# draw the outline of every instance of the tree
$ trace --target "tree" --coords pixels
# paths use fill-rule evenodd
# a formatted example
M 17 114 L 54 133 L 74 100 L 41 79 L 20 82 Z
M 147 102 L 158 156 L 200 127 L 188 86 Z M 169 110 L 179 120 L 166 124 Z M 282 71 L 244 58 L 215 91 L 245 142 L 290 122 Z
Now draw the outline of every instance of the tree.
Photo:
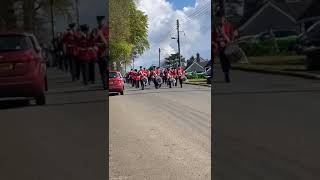
M 110 59 L 109 63 L 111 64 L 115 63 L 130 64 L 132 59 L 138 55 L 142 55 L 149 47 L 149 43 L 147 39 L 148 33 L 148 18 L 142 11 L 138 10 L 133 0 L 110 0 L 109 3 L 110 33 L 110 37 L 109 41 L 110 45 Z
M 174 53 L 176 54 L 171 54 L 170 56 L 165 58 L 165 66 L 167 67 L 171 67 L 175 68 L 179 67 L 179 60 L 178 56 L 179 57 L 178 53 Z M 185 62 L 185 58 L 181 55 L 180 58 L 181 56 L 181 61 L 183 65 Z

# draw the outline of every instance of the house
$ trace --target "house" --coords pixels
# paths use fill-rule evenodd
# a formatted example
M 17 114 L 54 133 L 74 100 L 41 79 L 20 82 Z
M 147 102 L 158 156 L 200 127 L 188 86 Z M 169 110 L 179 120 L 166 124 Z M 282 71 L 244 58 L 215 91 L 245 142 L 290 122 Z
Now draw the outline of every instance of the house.
M 318 20 L 320 20 L 320 0 L 244 0 L 243 14 L 241 18 L 229 17 L 228 18 L 237 28 L 241 36 L 253 35 L 272 29 L 294 30 L 300 33 L 304 32 L 305 30 Z
M 196 58 L 190 58 L 189 62 L 186 68 L 186 72 L 196 72 L 200 73 L 204 72 L 210 68 L 210 67 L 207 66 L 209 61 L 202 58 L 201 58 L 199 53 L 198 52 Z

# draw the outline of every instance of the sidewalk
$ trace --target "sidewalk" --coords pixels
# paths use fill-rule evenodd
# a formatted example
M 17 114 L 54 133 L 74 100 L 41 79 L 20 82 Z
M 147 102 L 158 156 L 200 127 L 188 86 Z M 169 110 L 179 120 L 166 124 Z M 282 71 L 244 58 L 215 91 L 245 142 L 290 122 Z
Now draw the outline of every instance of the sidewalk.
M 315 79 L 320 80 L 320 71 L 308 71 L 310 72 L 302 71 L 296 71 L 282 70 L 270 69 L 272 68 L 259 67 L 258 65 L 254 67 L 247 67 L 244 65 L 232 65 L 232 69 L 236 70 L 240 70 L 249 72 L 253 72 L 269 74 L 275 74 L 291 76 L 304 78 L 309 79 Z

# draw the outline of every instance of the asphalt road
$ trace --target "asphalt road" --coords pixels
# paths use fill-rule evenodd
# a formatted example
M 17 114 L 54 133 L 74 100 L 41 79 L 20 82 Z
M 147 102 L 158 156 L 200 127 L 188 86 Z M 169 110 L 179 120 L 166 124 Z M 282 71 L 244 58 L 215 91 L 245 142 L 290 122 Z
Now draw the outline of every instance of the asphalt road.
M 319 129 L 320 125 L 320 118 L 319 114 L 320 102 L 320 81 L 286 76 L 270 75 L 235 71 L 231 71 L 232 83 L 228 84 L 223 82 L 222 74 L 219 69 L 215 74 L 215 78 L 213 102 L 213 107 L 214 147 L 214 163 L 215 168 L 213 173 L 215 180 L 255 180 L 259 179 L 274 180 L 282 180 L 286 179 L 295 180 L 311 180 L 320 179 L 320 133 Z
M 107 173 L 106 165 L 107 151 L 106 137 L 107 133 L 107 94 L 98 84 L 87 87 L 83 87 L 80 82 L 71 82 L 71 78 L 61 71 L 50 69 L 48 74 L 49 82 L 49 90 L 47 94 L 47 106 L 28 105 L 22 101 L 0 101 L 0 180 L 18 180 L 22 179 L 27 180 L 93 180 L 106 179 Z
M 126 86 L 125 96 L 110 96 L 110 114 L 109 161 L 109 170 L 111 179 L 144 180 L 169 180 L 192 179 L 211 180 L 211 89 L 207 87 L 185 85 L 182 89 L 178 87 L 170 89 L 166 87 L 157 90 L 153 87 L 147 87 L 144 91 Z

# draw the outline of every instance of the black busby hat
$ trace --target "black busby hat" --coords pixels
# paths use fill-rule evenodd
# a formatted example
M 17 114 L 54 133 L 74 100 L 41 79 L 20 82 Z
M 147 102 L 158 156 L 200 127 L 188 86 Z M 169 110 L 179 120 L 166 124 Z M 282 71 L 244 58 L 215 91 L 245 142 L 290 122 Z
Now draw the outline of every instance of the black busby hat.
M 80 26 L 80 30 L 83 32 L 88 32 L 89 30 L 89 26 L 86 24 L 84 24 Z
M 69 28 L 74 28 L 76 24 L 74 23 L 70 23 L 69 26 Z
M 105 19 L 105 16 L 97 16 L 96 18 L 98 22 L 99 20 L 99 22 Z

